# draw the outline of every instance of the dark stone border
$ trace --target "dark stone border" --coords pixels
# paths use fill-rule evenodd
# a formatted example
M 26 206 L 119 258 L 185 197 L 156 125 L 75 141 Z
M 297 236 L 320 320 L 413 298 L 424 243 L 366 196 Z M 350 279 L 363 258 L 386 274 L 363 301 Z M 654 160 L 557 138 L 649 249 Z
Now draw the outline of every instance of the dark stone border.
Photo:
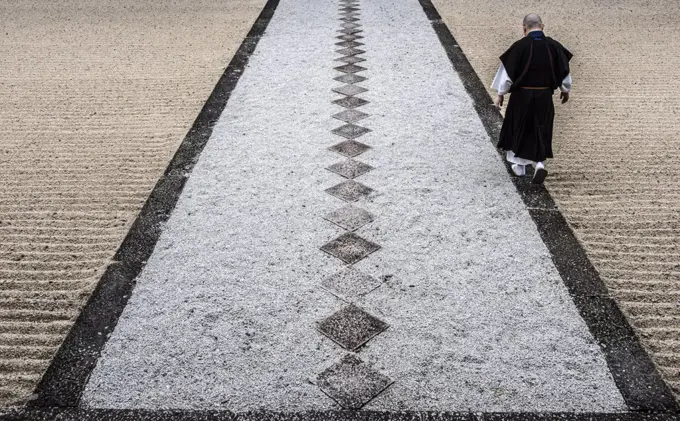
M 570 293 L 578 310 L 593 336 L 599 343 L 615 382 L 631 411 L 671 411 L 680 414 L 680 408 L 673 395 L 658 373 L 653 363 L 614 300 L 610 298 L 606 287 L 547 190 L 544 186 L 532 185 L 528 176 L 523 179 L 512 176 L 513 181 L 552 256 L 553 261 Z M 500 112 L 493 106 L 487 90 L 436 9 L 430 0 L 419 0 L 454 68 L 459 75 L 467 92 L 473 100 L 475 109 L 492 141 L 499 137 L 502 120 Z M 513 174 L 509 163 L 505 162 L 504 155 L 500 152 L 509 174 Z
M 238 81 L 277 7 L 280 0 L 269 0 L 265 6 L 222 75 L 166 169 L 164 174 L 158 181 L 131 228 L 114 257 L 114 262 L 106 270 L 35 390 L 34 398 L 27 403 L 28 408 L 78 407 L 82 392 L 105 344 L 114 329 L 135 285 L 135 279 L 152 253 L 161 232 L 161 227 L 168 219 L 175 206 L 187 179 L 212 133 L 213 129 Z
M 414 411 L 396 412 L 354 411 L 328 411 L 289 413 L 265 412 L 234 413 L 229 411 L 191 410 L 127 410 L 105 409 L 67 409 L 51 410 L 45 409 L 35 410 L 26 409 L 10 411 L 0 416 L 1 421 L 680 421 L 680 416 L 672 414 L 648 413 L 610 413 L 604 414 L 582 413 L 475 413 L 453 412 L 418 412 Z

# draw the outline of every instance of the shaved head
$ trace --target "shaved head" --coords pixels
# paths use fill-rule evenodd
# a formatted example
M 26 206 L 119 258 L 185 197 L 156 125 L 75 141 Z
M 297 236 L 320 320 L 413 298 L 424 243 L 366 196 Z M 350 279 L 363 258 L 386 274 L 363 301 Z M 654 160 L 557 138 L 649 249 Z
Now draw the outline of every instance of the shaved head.
M 523 25 L 529 30 L 541 28 L 542 22 L 541 17 L 536 14 L 531 13 L 525 16 L 523 20 Z

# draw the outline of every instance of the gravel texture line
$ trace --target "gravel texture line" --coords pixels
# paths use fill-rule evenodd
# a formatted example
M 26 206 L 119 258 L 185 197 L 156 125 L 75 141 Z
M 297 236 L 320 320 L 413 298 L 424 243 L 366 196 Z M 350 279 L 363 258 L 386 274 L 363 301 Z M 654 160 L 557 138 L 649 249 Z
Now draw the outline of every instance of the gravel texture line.
M 371 131 L 360 138 L 372 147 L 360 159 L 375 168 L 360 178 L 375 190 L 356 203 L 377 217 L 354 232 L 381 245 L 380 251 L 355 264 L 355 268 L 386 283 L 357 301 L 365 310 L 391 326 L 361 348 L 361 359 L 396 382 L 366 406 L 374 410 L 525 411 L 620 411 L 626 409 L 600 351 L 577 312 L 528 213 L 491 144 L 462 85 L 416 0 L 362 2 L 362 20 L 369 91 L 360 95 L 370 102 L 361 107 Z M 108 408 L 198 408 L 294 411 L 336 408 L 335 403 L 313 384 L 316 375 L 344 356 L 345 352 L 314 329 L 315 323 L 343 307 L 344 303 L 319 287 L 320 281 L 342 269 L 342 262 L 317 248 L 345 230 L 321 218 L 345 203 L 323 191 L 334 184 L 325 168 L 338 161 L 338 154 L 324 149 L 338 142 L 329 134 L 339 123 L 328 116 L 341 111 L 331 97 L 337 5 L 331 0 L 307 3 L 283 0 L 230 100 L 183 193 L 92 376 L 84 396 L 85 406 Z
M 579 1 L 566 3 L 552 0 L 540 3 L 513 0 L 500 4 L 491 0 L 469 3 L 458 0 L 435 0 L 434 3 L 483 81 L 489 86 L 503 49 L 521 35 L 519 25 L 524 14 L 535 11 L 543 17 L 547 32 L 563 42 L 575 53 L 572 70 L 575 82 L 573 96 L 568 105 L 557 109 L 555 140 L 555 158 L 551 163 L 547 186 L 608 287 L 642 340 L 662 374 L 679 397 L 680 393 L 680 277 L 677 266 L 680 255 L 680 220 L 678 216 L 678 166 L 677 153 L 678 109 L 680 105 L 680 87 L 669 82 L 680 63 L 680 58 L 668 52 L 677 50 L 680 27 L 680 5 L 674 1 L 647 2 L 635 0 L 624 0 L 615 4 Z
M 0 406 L 19 403 L 29 396 L 87 297 L 111 259 L 149 193 L 228 62 L 265 2 L 261 0 L 219 3 L 204 1 L 61 1 L 57 3 L 27 0 L 0 4 L 0 69 L 0 127 L 0 176 L 2 183 L 0 190 Z

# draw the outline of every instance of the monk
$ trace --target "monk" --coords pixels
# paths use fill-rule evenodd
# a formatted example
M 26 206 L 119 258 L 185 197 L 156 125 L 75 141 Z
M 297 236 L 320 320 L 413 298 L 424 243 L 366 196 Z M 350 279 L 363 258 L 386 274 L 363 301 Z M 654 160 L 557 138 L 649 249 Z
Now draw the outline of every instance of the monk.
M 503 104 L 505 95 L 511 92 L 498 144 L 498 147 L 506 151 L 506 159 L 512 163 L 512 171 L 521 178 L 526 174 L 526 167 L 531 164 L 536 169 L 531 183 L 542 184 L 547 176 L 545 162 L 547 158 L 553 158 L 552 141 L 554 114 L 553 94 L 558 88 L 561 92 L 560 97 L 563 104 L 568 101 L 572 83 L 569 66 L 572 54 L 557 41 L 546 36 L 543 31 L 544 26 L 540 17 L 535 14 L 528 14 L 523 21 L 524 38 L 514 43 L 500 58 L 501 64 L 491 87 L 499 92 L 494 104 L 500 109 Z

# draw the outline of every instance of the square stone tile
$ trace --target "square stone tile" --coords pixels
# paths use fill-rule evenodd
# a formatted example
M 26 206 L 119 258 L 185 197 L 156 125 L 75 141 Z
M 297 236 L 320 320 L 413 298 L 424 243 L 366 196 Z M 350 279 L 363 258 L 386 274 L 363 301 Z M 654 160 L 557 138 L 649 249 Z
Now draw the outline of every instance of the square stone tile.
M 344 83 L 349 84 L 358 83 L 367 80 L 367 78 L 363 76 L 358 75 L 351 73 L 353 74 L 344 74 L 340 76 L 335 77 L 334 80 Z
M 380 246 L 370 241 L 366 240 L 351 232 L 348 232 L 322 246 L 321 250 L 339 259 L 348 264 L 354 264 L 372 253 L 380 249 Z M 353 182 L 351 180 L 347 182 Z
M 345 267 L 338 272 L 323 279 L 321 283 L 324 288 L 339 298 L 345 301 L 350 302 L 357 299 L 362 296 L 366 295 L 379 287 L 383 282 L 369 275 L 350 267 Z
M 349 159 L 342 162 L 336 163 L 326 168 L 328 170 L 349 179 L 353 179 L 372 170 L 374 168 L 369 165 L 355 160 Z
M 325 190 L 326 192 L 347 202 L 355 202 L 373 192 L 373 189 L 361 183 L 352 180 L 348 180 L 343 182 Z
M 344 56 L 358 55 L 361 54 L 365 53 L 365 51 L 360 49 L 349 47 L 351 48 L 347 48 L 336 50 L 335 52 Z
M 363 153 L 371 147 L 360 142 L 353 140 L 347 140 L 334 145 L 328 149 L 332 151 L 351 158 L 359 155 Z
M 343 35 L 336 36 L 337 39 L 340 39 L 344 41 L 355 41 L 355 40 L 364 38 L 363 36 L 357 35 L 356 34 L 352 35 L 343 34 Z
M 344 137 L 348 139 L 355 139 L 371 131 L 370 129 L 360 126 L 353 124 L 349 123 L 342 126 L 332 130 L 333 134 Z
M 346 73 L 356 73 L 362 71 L 367 70 L 366 68 L 352 64 L 348 64 L 340 66 L 333 68 L 336 70 Z
M 356 23 L 352 22 L 348 22 L 350 23 L 345 23 L 341 24 L 341 27 L 345 29 L 352 29 L 356 28 L 361 27 L 361 24 Z
M 344 57 L 336 58 L 335 61 L 339 61 L 344 62 L 350 64 L 366 61 L 366 59 L 358 56 L 347 56 L 349 57 Z
M 351 304 L 336 312 L 318 323 L 317 329 L 322 333 L 342 347 L 350 351 L 354 351 L 374 337 L 387 329 L 389 325 L 381 320 L 371 315 L 357 306 Z
M 358 410 L 380 394 L 392 384 L 393 380 L 370 367 L 355 355 L 348 354 L 339 362 L 325 370 L 317 376 L 317 384 L 323 392 L 345 409 Z
M 350 48 L 352 48 L 364 45 L 363 43 L 356 41 L 341 41 L 334 44 L 337 45 L 341 47 Z
M 331 89 L 335 92 L 344 95 L 351 96 L 359 94 L 367 91 L 368 90 L 364 88 L 359 86 L 353 85 L 345 85 Z
M 352 109 L 353 110 L 347 110 L 334 114 L 332 117 L 345 122 L 349 123 L 353 123 L 359 121 L 368 117 L 370 115 L 360 111 Z
M 339 105 L 345 108 L 351 109 L 359 107 L 364 105 L 369 102 L 359 97 L 353 96 L 349 97 L 345 97 L 332 101 L 333 104 Z
M 323 218 L 349 231 L 354 231 L 364 225 L 374 220 L 373 215 L 363 209 L 350 205 L 348 205 L 326 214 Z

